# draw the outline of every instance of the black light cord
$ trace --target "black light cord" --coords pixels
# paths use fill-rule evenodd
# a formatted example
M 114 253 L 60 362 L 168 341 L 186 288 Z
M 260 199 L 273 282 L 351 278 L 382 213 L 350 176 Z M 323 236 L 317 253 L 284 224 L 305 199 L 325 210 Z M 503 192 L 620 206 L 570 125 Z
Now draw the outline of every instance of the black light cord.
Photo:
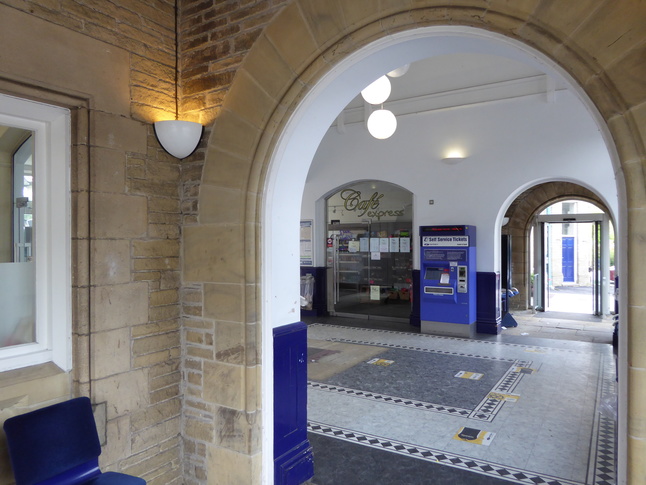
M 175 38 L 175 70 L 174 74 L 175 78 L 175 119 L 178 120 L 178 113 L 179 107 L 178 94 L 179 72 L 179 8 L 178 6 L 179 0 L 175 0 L 175 6 L 174 4 L 175 14 L 175 32 L 174 30 Z

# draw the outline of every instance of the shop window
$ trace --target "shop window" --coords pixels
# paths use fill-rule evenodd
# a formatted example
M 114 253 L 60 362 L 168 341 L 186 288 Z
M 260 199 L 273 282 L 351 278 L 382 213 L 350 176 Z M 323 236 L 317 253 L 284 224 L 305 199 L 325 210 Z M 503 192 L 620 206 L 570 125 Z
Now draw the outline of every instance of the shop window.
M 71 287 L 70 224 L 70 118 L 68 110 L 7 96 L 0 95 L 0 304 L 2 311 L 0 322 L 0 371 L 49 362 L 53 362 L 65 371 L 71 369 Z

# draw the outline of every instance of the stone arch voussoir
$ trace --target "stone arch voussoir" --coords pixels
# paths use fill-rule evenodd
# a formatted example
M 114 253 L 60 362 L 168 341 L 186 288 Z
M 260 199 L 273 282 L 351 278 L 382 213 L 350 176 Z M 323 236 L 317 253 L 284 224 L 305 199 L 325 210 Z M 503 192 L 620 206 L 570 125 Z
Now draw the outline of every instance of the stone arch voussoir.
M 571 76 L 596 107 L 614 139 L 622 165 L 615 170 L 628 173 L 625 197 L 629 208 L 646 208 L 644 176 L 644 151 L 635 114 L 615 76 L 607 73 L 595 54 L 608 46 L 584 36 L 586 29 L 578 29 L 588 16 L 574 7 L 555 12 L 554 2 L 506 2 L 501 0 L 460 2 L 460 6 L 449 6 L 438 0 L 349 2 L 345 0 L 295 0 L 286 4 L 260 35 L 245 58 L 224 98 L 222 109 L 213 127 L 205 156 L 204 172 L 200 190 L 197 224 L 184 229 L 184 280 L 188 283 L 238 285 L 239 291 L 233 292 L 232 313 L 244 325 L 260 325 L 262 283 L 259 278 L 263 196 L 271 168 L 271 160 L 291 116 L 316 83 L 342 59 L 372 42 L 406 30 L 432 26 L 470 26 L 503 35 L 536 49 Z M 258 361 L 260 340 L 249 338 L 249 330 L 243 338 L 246 370 L 232 377 L 243 381 L 242 398 L 235 403 L 249 413 L 259 406 L 259 390 L 253 386 L 258 381 L 250 370 Z M 631 241 L 633 253 L 646 250 L 646 242 Z M 634 296 L 635 304 L 646 305 L 646 296 Z M 218 237 L 221 230 L 230 231 L 231 237 Z M 646 216 L 634 221 L 646 227 Z M 235 247 L 229 247 L 237 236 Z

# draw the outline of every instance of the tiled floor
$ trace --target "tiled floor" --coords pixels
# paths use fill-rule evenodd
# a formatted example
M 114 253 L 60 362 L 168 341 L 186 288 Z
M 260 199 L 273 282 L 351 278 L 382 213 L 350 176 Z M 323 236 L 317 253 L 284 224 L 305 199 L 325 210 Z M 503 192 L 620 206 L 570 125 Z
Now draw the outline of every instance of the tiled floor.
M 511 482 L 533 484 L 614 484 L 614 421 L 611 415 L 600 413 L 599 404 L 614 397 L 615 374 L 612 345 L 594 342 L 602 336 L 589 334 L 590 342 L 544 338 L 544 328 L 559 328 L 565 320 L 556 323 L 529 315 L 517 315 L 518 327 L 507 329 L 501 335 L 472 340 L 419 334 L 410 325 L 379 323 L 380 328 L 366 328 L 377 322 L 330 318 L 309 322 L 309 366 L 308 413 L 311 441 L 314 448 L 315 484 L 494 484 Z M 612 325 L 600 326 L 601 331 L 587 331 L 585 321 L 582 328 L 568 328 L 567 332 L 607 333 L 612 338 Z

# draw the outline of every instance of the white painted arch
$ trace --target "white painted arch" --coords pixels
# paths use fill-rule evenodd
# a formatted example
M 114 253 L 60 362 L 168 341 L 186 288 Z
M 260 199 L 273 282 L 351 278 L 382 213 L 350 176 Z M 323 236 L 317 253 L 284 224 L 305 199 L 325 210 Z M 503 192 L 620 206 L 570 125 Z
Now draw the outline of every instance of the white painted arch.
M 261 247 L 263 346 L 262 386 L 264 390 L 262 403 L 264 428 L 263 433 L 263 483 L 271 483 L 273 466 L 273 428 L 273 367 L 272 332 L 274 328 L 300 320 L 299 293 L 299 237 L 300 201 L 311 162 L 324 135 L 338 114 L 356 95 L 360 90 L 380 75 L 402 65 L 433 56 L 460 52 L 491 54 L 508 58 L 532 65 L 556 78 L 564 81 L 576 94 L 595 122 L 605 142 L 617 181 L 618 201 L 606 201 L 610 207 L 617 207 L 618 263 L 620 273 L 626 275 L 626 259 L 620 247 L 625 247 L 626 193 L 618 157 L 606 124 L 581 87 L 577 85 L 565 71 L 548 58 L 527 46 L 502 35 L 470 27 L 456 26 L 438 26 L 413 29 L 384 37 L 349 55 L 329 70 L 305 95 L 283 129 L 272 153 L 263 193 Z M 625 434 L 620 432 L 620 448 L 625 450 Z M 625 416 L 620 412 L 620 429 L 625 429 Z M 626 311 L 625 293 L 620 302 L 620 308 Z M 625 463 L 620 463 L 620 476 L 625 475 Z M 619 364 L 622 373 L 626 368 L 625 357 Z M 625 342 L 620 342 L 621 355 L 625 355 Z M 505 207 L 500 207 L 497 217 L 501 220 Z M 509 194 L 508 203 L 512 201 L 515 194 Z M 625 403 L 620 403 L 620 410 L 625 409 Z

